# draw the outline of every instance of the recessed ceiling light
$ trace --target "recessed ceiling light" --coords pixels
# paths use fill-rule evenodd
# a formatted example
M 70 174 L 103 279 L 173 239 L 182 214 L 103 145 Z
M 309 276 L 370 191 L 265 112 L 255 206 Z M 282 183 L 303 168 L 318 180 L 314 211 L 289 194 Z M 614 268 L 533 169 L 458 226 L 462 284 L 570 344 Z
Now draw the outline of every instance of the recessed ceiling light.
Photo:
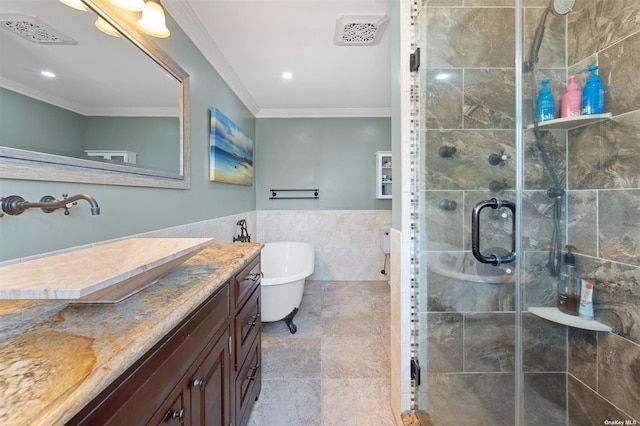
M 283 72 L 282 77 L 283 79 L 288 80 L 292 79 L 293 75 L 291 72 Z
M 47 71 L 41 71 L 41 75 L 48 78 L 55 78 L 56 76 L 53 72 Z

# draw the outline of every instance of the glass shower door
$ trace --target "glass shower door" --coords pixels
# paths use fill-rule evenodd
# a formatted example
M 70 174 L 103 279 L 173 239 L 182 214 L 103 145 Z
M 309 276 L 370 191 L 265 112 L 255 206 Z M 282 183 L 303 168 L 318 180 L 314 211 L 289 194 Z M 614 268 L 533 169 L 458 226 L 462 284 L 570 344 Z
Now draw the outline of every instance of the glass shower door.
M 518 65 L 548 2 L 529 2 L 525 8 L 516 2 L 492 1 L 427 0 L 414 11 L 415 47 L 420 49 L 420 68 L 414 75 L 414 133 L 416 170 L 414 177 L 414 215 L 417 292 L 418 351 L 417 360 L 421 370 L 420 385 L 414 388 L 415 409 L 427 411 L 436 424 L 463 424 L 468 425 L 565 424 L 564 404 L 566 389 L 566 330 L 526 313 L 527 306 L 552 303 L 555 294 L 547 291 L 550 280 L 548 264 L 554 200 L 546 194 L 550 184 L 531 131 L 524 130 L 531 117 L 531 83 Z M 561 161 L 565 134 L 544 134 L 552 161 Z M 565 29 L 559 19 L 551 23 L 554 35 Z M 565 70 L 546 70 L 560 75 Z
M 444 6 L 442 2 L 428 2 L 421 8 L 417 19 L 423 65 L 419 71 L 420 100 L 418 114 L 422 169 L 415 186 L 419 189 L 421 270 L 419 295 L 421 366 L 425 380 L 418 388 L 418 407 L 428 412 L 436 424 L 498 424 L 511 425 L 516 423 L 516 270 L 514 261 L 495 265 L 479 262 L 473 255 L 472 213 L 476 204 L 493 199 L 515 202 L 516 172 L 515 12 L 513 7 L 476 7 Z M 487 257 L 503 257 L 512 252 L 514 215 L 512 209 L 487 207 L 477 212 L 479 229 L 478 250 Z

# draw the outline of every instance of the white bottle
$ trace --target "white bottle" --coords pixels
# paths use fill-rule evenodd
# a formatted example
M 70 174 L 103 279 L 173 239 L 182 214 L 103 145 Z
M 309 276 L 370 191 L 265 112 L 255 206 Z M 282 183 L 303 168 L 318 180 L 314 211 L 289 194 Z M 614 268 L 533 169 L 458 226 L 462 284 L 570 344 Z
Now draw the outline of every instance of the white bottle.
M 581 282 L 581 295 L 579 309 L 579 316 L 584 319 L 589 320 L 594 320 L 593 297 L 593 292 L 594 284 L 586 280 L 582 279 Z

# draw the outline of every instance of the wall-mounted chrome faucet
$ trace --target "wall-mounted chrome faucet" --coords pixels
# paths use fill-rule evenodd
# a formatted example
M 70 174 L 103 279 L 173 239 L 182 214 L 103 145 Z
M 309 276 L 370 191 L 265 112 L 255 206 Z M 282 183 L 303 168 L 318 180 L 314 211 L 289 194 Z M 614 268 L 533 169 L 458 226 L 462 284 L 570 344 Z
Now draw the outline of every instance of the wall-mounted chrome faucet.
M 233 242 L 251 242 L 251 235 L 248 234 L 247 229 L 246 221 L 245 219 L 241 219 L 236 224 L 236 225 L 240 226 L 240 233 L 237 237 L 233 237 Z
M 21 214 L 26 210 L 30 208 L 39 208 L 46 213 L 51 213 L 60 208 L 65 208 L 64 215 L 70 215 L 69 209 L 74 205 L 77 204 L 77 200 L 83 199 L 89 202 L 92 215 L 100 215 L 100 208 L 97 202 L 92 196 L 85 194 L 79 194 L 69 197 L 62 193 L 63 199 L 58 201 L 55 197 L 48 195 L 43 196 L 39 202 L 31 202 L 25 201 L 22 197 L 15 195 L 0 198 L 1 202 L 1 208 L 3 212 L 9 215 L 17 215 Z

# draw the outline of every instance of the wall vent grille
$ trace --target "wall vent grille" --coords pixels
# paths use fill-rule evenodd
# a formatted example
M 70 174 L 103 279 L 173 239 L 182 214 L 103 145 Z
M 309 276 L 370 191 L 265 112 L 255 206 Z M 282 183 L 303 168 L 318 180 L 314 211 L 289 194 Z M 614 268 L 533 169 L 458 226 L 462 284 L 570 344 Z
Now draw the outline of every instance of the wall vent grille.
M 28 15 L 18 14 L 4 14 L 0 16 L 0 27 L 8 30 L 29 41 L 41 44 L 61 44 L 70 45 L 77 44 L 77 41 L 54 29 L 37 18 Z
M 341 46 L 365 46 L 378 44 L 381 39 L 389 19 L 386 15 L 382 14 L 376 15 L 341 15 L 336 20 L 336 27 L 334 37 L 334 44 Z

